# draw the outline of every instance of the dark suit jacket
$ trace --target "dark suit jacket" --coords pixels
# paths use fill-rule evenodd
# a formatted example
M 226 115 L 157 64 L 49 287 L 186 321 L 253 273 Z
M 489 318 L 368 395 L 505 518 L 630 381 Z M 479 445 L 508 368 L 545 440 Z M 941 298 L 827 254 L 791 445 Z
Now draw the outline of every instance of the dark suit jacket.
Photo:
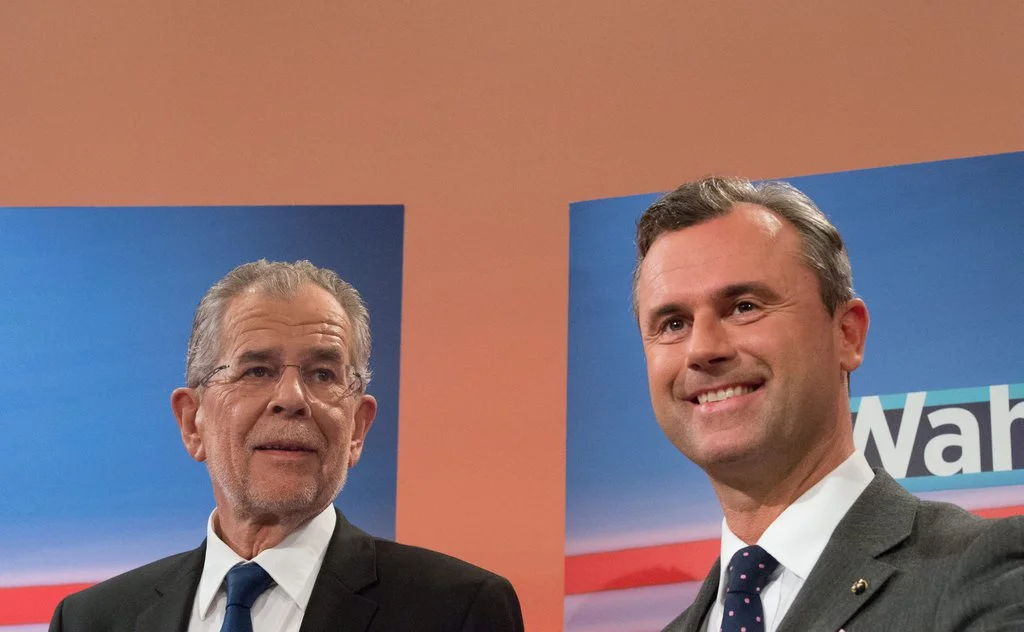
M 301 632 L 331 631 L 344 632 L 522 632 L 523 625 L 519 602 L 512 586 L 502 577 L 443 554 L 372 537 L 350 524 L 339 511 L 337 523 L 301 625 Z M 59 604 L 50 625 L 50 632 L 184 632 L 188 625 L 205 555 L 205 541 L 199 548 L 146 565 L 69 596 Z
M 779 627 L 777 632 L 861 631 L 938 632 L 969 630 L 1000 631 L 1024 631 L 1024 517 L 985 521 L 953 505 L 919 500 L 907 492 L 887 474 L 878 469 L 874 479 L 843 518 Z M 718 593 L 720 566 L 717 561 L 701 588 L 693 605 L 665 628 L 664 632 L 698 632 Z M 866 588 L 859 594 L 851 589 L 858 580 L 865 580 Z

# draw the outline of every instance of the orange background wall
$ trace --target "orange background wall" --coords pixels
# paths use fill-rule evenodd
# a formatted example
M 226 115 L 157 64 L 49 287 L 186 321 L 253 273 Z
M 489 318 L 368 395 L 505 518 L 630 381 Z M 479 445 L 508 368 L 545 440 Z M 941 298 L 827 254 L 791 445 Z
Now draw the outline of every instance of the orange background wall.
M 506 574 L 518 588 L 531 632 L 562 629 L 568 202 L 660 190 L 711 171 L 774 177 L 1022 150 L 1024 145 L 1024 2 L 942 2 L 733 1 L 489 0 L 484 2 L 204 1 L 0 2 L 0 205 L 98 205 L 404 203 L 407 210 L 397 524 L 398 539 L 450 552 Z

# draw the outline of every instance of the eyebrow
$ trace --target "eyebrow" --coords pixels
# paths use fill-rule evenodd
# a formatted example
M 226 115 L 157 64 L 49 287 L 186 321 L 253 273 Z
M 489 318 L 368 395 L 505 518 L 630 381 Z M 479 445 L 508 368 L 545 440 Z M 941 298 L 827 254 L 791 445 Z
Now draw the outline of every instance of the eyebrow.
M 338 349 L 331 347 L 317 347 L 303 353 L 303 363 L 313 361 L 343 363 L 343 358 L 342 354 Z M 259 363 L 271 363 L 280 361 L 281 357 L 280 352 L 266 349 L 244 351 L 238 358 L 237 362 L 242 364 Z
M 744 295 L 754 295 L 772 301 L 780 300 L 779 294 L 768 285 L 762 282 L 752 282 L 733 283 L 715 291 L 712 296 L 712 300 L 716 303 L 730 301 Z M 683 313 L 688 313 L 689 310 L 685 308 L 683 304 L 676 302 L 670 302 L 660 306 L 648 315 L 646 322 L 650 326 L 667 316 Z
M 317 347 L 306 352 L 303 357 L 310 361 L 316 361 L 340 363 L 344 362 L 342 354 L 336 347 Z
M 743 282 L 745 283 L 731 284 L 715 292 L 714 297 L 716 301 L 735 299 L 740 296 L 750 294 L 759 296 L 769 300 L 777 300 L 780 298 L 779 294 L 768 285 L 762 282 Z
M 257 363 L 266 363 L 275 361 L 279 359 L 280 355 L 276 352 L 268 350 L 254 350 L 244 352 L 239 356 L 237 362 L 242 364 Z

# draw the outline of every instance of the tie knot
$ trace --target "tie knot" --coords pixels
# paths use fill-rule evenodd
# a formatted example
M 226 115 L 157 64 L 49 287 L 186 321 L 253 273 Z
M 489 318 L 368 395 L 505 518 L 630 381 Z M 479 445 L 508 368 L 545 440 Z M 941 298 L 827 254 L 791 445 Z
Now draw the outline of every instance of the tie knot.
M 250 608 L 259 596 L 274 583 L 270 575 L 258 564 L 253 562 L 239 564 L 230 569 L 226 577 L 227 589 L 227 606 L 241 606 L 245 608 Z
M 737 592 L 753 594 L 760 593 L 779 564 L 769 553 L 758 545 L 743 548 L 736 552 L 730 561 L 728 569 L 728 581 L 727 592 Z

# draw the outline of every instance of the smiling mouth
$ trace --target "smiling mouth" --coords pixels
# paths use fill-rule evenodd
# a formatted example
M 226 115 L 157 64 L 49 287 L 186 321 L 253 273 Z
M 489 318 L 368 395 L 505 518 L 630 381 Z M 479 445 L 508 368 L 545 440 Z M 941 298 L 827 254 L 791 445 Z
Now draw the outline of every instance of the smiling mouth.
M 738 385 L 716 390 L 705 392 L 692 399 L 691 402 L 702 405 L 708 403 L 720 402 L 732 398 L 737 397 L 751 393 L 760 388 L 760 385 L 755 386 L 745 385 Z

